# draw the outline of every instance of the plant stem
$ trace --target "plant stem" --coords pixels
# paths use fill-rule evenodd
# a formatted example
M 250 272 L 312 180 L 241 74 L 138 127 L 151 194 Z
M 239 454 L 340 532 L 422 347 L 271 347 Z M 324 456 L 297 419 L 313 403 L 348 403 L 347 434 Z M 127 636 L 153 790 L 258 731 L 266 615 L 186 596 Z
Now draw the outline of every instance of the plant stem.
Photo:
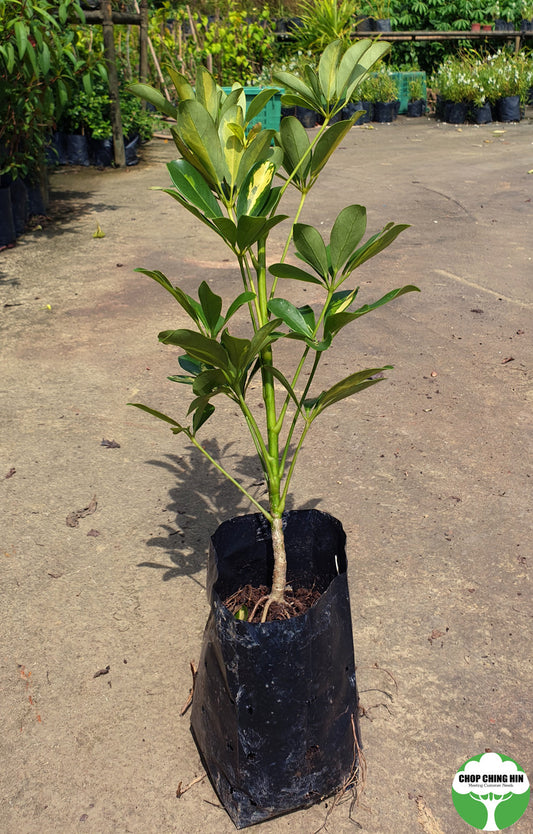
M 272 541 L 274 556 L 274 565 L 272 585 L 270 599 L 277 602 L 283 602 L 285 593 L 287 565 L 283 530 L 281 517 L 273 517 L 271 523 Z
M 211 463 L 217 469 L 232 483 L 236 486 L 265 517 L 272 525 L 274 521 L 272 516 L 239 482 L 235 480 L 225 468 L 214 459 L 196 439 L 193 435 L 187 432 L 189 438 L 193 444 Z
M 294 225 L 298 220 L 302 210 L 308 192 L 305 189 L 301 194 L 300 202 L 294 220 L 291 224 L 289 234 L 280 260 L 281 264 L 285 261 L 293 234 Z M 270 294 L 270 298 L 274 297 L 278 281 L 278 277 L 274 277 L 274 278 Z

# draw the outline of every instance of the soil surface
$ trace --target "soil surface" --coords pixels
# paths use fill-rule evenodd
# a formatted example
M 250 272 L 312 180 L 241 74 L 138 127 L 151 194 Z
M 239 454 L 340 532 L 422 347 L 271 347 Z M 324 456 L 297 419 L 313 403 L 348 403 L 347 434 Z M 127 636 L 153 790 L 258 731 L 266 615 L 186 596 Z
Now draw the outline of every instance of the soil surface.
M 0 487 L 2 511 L 0 638 L 0 830 L 5 834 L 207 834 L 231 834 L 234 828 L 204 774 L 189 728 L 189 714 L 179 717 L 191 686 L 190 662 L 197 662 L 208 609 L 204 585 L 209 536 L 225 518 L 250 511 L 238 493 L 163 424 L 125 404 L 136 400 L 179 417 L 187 411 L 177 387 L 165 379 L 177 370 L 176 350 L 156 342 L 159 330 L 186 325 L 180 309 L 161 288 L 134 268 L 160 269 L 191 294 L 202 278 L 227 299 L 240 280 L 225 248 L 168 197 L 150 188 L 169 184 L 164 163 L 174 156 L 171 143 L 155 140 L 143 149 L 141 164 L 126 170 L 61 169 L 51 175 L 53 223 L 43 222 L 0 256 L 2 334 Z M 421 286 L 421 295 L 409 294 L 342 331 L 324 369 L 332 381 L 361 368 L 393 364 L 388 380 L 325 412 L 313 427 L 294 480 L 290 507 L 318 507 L 340 518 L 348 536 L 349 577 L 368 784 L 351 822 L 348 802 L 335 807 L 326 828 L 335 834 L 360 830 L 373 834 L 464 834 L 473 830 L 456 815 L 451 798 L 452 777 L 465 760 L 490 748 L 513 758 L 533 777 L 531 551 L 533 260 L 533 123 L 457 127 L 401 116 L 394 124 L 354 128 L 312 192 L 302 219 L 329 230 L 339 210 L 350 202 L 367 205 L 371 233 L 391 220 L 413 224 L 389 249 L 357 271 L 362 304 L 408 282 Z M 218 440 L 210 422 L 203 429 L 206 446 L 263 498 L 260 471 L 231 404 L 219 404 Z M 332 801 L 257 826 L 257 834 L 312 834 L 324 823 Z M 319 301 L 315 285 L 298 285 L 300 304 Z M 533 832 L 532 806 L 512 831 Z

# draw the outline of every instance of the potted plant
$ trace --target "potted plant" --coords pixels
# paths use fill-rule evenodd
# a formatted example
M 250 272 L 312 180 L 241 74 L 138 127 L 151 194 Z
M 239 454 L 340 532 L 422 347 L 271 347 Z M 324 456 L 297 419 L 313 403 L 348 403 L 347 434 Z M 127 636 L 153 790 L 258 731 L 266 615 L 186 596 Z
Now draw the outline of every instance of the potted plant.
M 381 123 L 387 123 L 391 122 L 397 118 L 399 106 L 398 91 L 398 84 L 383 65 L 377 72 L 372 74 L 365 82 L 364 89 L 364 96 L 372 105 L 372 120 Z
M 391 31 L 390 6 L 389 0 L 369 0 L 363 7 L 363 11 L 367 13 L 369 18 L 372 22 L 372 29 L 375 31 L 386 32 Z
M 521 27 L 521 31 L 533 31 L 533 4 L 532 0 L 522 0 L 521 15 L 522 13 Z
M 389 365 L 358 370 L 320 390 L 314 381 L 317 369 L 341 328 L 417 287 L 405 286 L 358 307 L 358 288 L 344 284 L 356 268 L 391 244 L 407 226 L 390 223 L 364 241 L 367 211 L 359 204 L 341 209 L 326 241 L 315 227 L 300 220 L 308 193 L 357 118 L 330 123 L 388 47 L 387 43 L 365 40 L 345 50 L 338 40 L 326 47 L 316 71 L 308 66 L 304 80 L 283 71 L 274 76 L 285 91 L 284 105 L 310 107 L 325 119 L 312 140 L 294 116 L 283 117 L 279 132 L 248 126 L 275 90 L 265 90 L 248 103 L 239 85 L 227 96 L 204 68 L 199 68 L 194 89 L 181 74 L 172 72 L 178 103 L 177 108 L 147 85 L 133 85 L 131 90 L 177 121 L 172 131 L 181 158 L 168 164 L 172 187 L 163 190 L 213 234 L 219 236 L 233 254 L 243 285 L 227 303 L 202 280 L 195 299 L 156 269 L 139 269 L 167 291 L 191 325 L 159 333 L 160 342 L 181 348 L 180 373 L 169 378 L 192 394 L 187 417 L 173 417 L 138 402 L 133 405 L 167 423 L 173 433 L 186 439 L 247 497 L 258 513 L 225 521 L 213 535 L 206 579 L 211 605 L 194 692 L 191 725 L 201 756 L 220 799 L 238 828 L 314 803 L 345 785 L 358 761 L 357 700 L 346 573 L 345 537 L 339 521 L 315 509 L 284 512 L 295 464 L 309 429 L 325 409 L 380 382 Z M 265 507 L 202 444 L 199 431 L 216 410 L 213 402 L 226 395 L 241 412 L 256 449 L 269 496 Z M 289 302 L 282 287 L 286 282 L 312 284 L 324 299 L 318 309 Z M 270 231 L 286 220 L 288 237 L 280 261 L 269 261 Z M 294 215 L 280 214 L 280 204 L 288 188 L 297 189 L 301 197 Z M 277 360 L 290 344 L 296 355 L 291 368 Z M 298 266 L 286 259 L 292 243 L 300 261 Z
M 410 117 L 420 117 L 425 114 L 426 106 L 426 101 L 424 95 L 424 85 L 421 78 L 413 78 L 408 83 L 408 93 L 407 116 Z
M 485 71 L 487 97 L 495 108 L 497 121 L 520 121 L 522 108 L 526 103 L 529 85 L 528 63 L 523 53 L 513 54 L 509 51 L 503 49 L 486 59 L 486 73 Z
M 461 124 L 465 122 L 468 109 L 468 99 L 471 88 L 471 79 L 464 60 L 460 57 L 448 56 L 434 74 L 432 79 L 431 86 L 438 91 L 437 113 L 446 122 L 454 124 Z

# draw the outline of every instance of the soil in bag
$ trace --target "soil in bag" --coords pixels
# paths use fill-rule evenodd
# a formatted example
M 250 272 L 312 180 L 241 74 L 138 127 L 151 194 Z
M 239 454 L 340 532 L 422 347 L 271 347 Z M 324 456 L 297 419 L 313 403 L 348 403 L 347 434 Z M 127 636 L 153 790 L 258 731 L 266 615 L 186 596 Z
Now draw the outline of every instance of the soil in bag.
M 339 521 L 322 512 L 311 510 L 286 513 L 284 521 L 289 583 L 293 589 L 314 589 L 319 596 L 305 614 L 261 624 L 237 620 L 222 602 L 249 583 L 256 589 L 270 585 L 273 562 L 270 528 L 261 515 L 245 516 L 225 522 L 213 536 L 208 565 L 207 588 L 211 604 L 194 691 L 191 726 L 200 754 L 216 792 L 238 829 L 315 803 L 341 789 L 352 776 L 358 761 L 359 736 L 356 686 L 350 609 L 346 571 L 345 534 Z

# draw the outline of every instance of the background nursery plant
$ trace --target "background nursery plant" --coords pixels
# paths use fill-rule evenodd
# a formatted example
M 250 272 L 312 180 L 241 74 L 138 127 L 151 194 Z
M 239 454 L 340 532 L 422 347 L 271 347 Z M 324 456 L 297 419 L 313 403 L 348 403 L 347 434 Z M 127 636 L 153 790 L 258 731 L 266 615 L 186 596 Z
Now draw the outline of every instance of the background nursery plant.
M 181 74 L 171 71 L 179 102 L 176 108 L 154 89 L 137 83 L 130 89 L 176 120 L 172 133 L 181 158 L 168 164 L 172 187 L 164 190 L 212 232 L 222 238 L 235 257 L 242 280 L 242 291 L 227 304 L 203 281 L 198 288 L 198 300 L 186 294 L 158 270 L 139 269 L 156 281 L 176 300 L 191 321 L 191 327 L 160 332 L 159 341 L 183 349 L 179 361 L 184 373 L 168 379 L 190 389 L 192 397 L 188 410 L 190 424 L 138 403 L 134 405 L 170 424 L 173 433 L 182 434 L 249 498 L 271 525 L 275 567 L 261 617 L 291 615 L 286 586 L 286 559 L 282 518 L 296 461 L 309 429 L 326 408 L 380 382 L 388 366 L 357 370 L 318 393 L 311 389 L 318 366 L 341 329 L 401 295 L 417 289 L 411 285 L 395 289 L 379 299 L 358 306 L 358 287 L 345 287 L 354 270 L 390 245 L 407 226 L 390 223 L 363 241 L 366 230 L 366 209 L 356 204 L 345 207 L 336 218 L 327 241 L 315 227 L 299 221 L 305 200 L 331 155 L 360 115 L 330 124 L 390 45 L 363 39 L 344 51 L 340 40 L 326 47 L 316 71 L 307 66 L 304 81 L 283 71 L 274 78 L 285 90 L 284 105 L 309 107 L 321 113 L 325 121 L 312 141 L 296 117 L 283 118 L 279 133 L 248 125 L 277 91 L 266 88 L 246 107 L 243 89 L 237 85 L 227 97 L 204 67 L 198 70 L 195 90 Z M 256 448 L 268 489 L 268 506 L 263 506 L 217 461 L 213 460 L 198 438 L 199 430 L 215 411 L 214 398 L 224 394 L 239 406 Z M 290 223 L 282 260 L 269 265 L 267 249 L 270 230 L 289 218 L 278 209 L 289 185 L 300 192 L 300 203 Z M 317 312 L 308 305 L 298 307 L 277 291 L 284 281 L 300 281 L 322 287 L 324 302 Z M 288 339 L 293 340 L 300 353 L 290 371 L 275 364 L 276 343 Z M 230 320 L 241 309 L 249 310 L 250 337 L 240 339 L 230 333 Z M 260 376 L 264 409 L 255 414 L 248 398 L 251 380 Z M 285 262 L 292 241 L 302 267 Z M 273 184 L 277 174 L 282 184 Z

